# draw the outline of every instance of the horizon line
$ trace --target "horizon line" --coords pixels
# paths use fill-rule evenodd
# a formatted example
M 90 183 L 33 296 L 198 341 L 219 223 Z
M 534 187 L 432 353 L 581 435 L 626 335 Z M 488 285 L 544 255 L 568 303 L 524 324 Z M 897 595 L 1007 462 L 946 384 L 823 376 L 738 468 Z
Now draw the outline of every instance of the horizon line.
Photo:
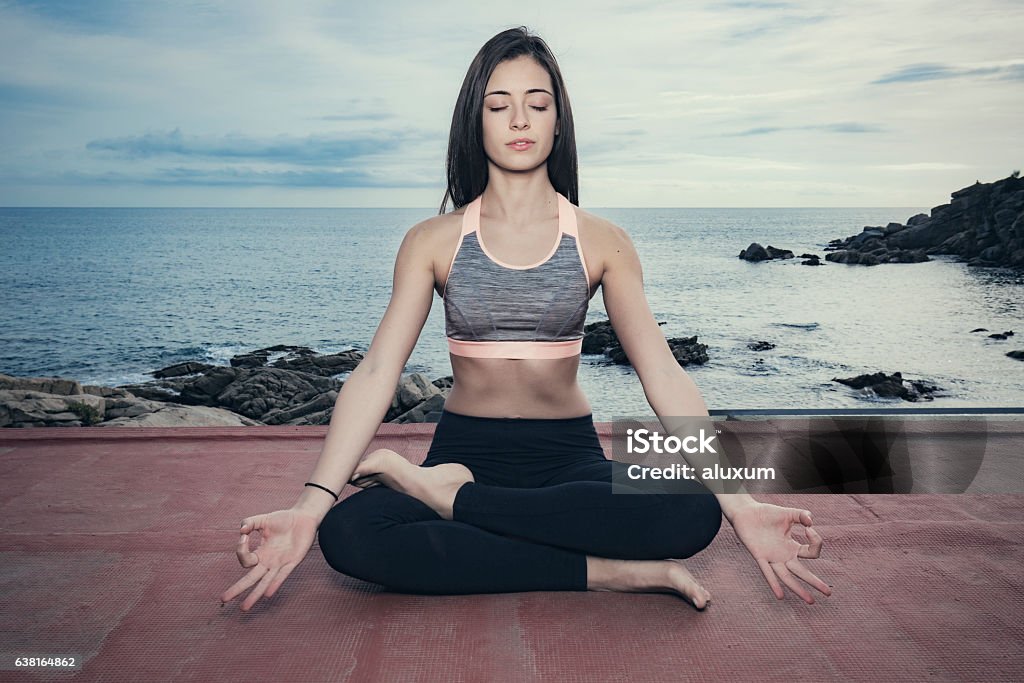
M 315 210 L 332 209 L 391 210 L 424 210 L 433 211 L 432 207 L 400 206 L 396 207 L 378 206 L 247 206 L 243 205 L 231 206 L 160 206 L 142 205 L 134 206 L 124 205 L 110 206 L 96 205 L 92 206 L 60 205 L 51 206 L 31 205 L 0 205 L 0 210 L 11 209 L 248 209 L 271 210 Z M 588 205 L 583 209 L 751 209 L 820 209 L 824 208 L 847 209 L 899 209 L 916 208 L 912 205 L 868 205 L 846 206 L 818 205 L 788 206 L 611 206 L 600 206 Z

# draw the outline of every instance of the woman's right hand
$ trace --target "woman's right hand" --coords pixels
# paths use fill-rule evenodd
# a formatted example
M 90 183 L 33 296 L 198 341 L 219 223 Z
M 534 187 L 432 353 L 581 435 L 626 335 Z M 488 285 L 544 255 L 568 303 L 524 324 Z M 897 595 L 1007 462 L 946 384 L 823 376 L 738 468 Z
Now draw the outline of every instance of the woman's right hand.
M 241 609 L 246 612 L 263 596 L 272 597 L 291 572 L 304 558 L 313 544 L 320 520 L 314 515 L 296 508 L 291 508 L 245 518 L 240 529 L 241 536 L 236 549 L 236 555 L 242 567 L 251 570 L 222 594 L 221 601 L 227 603 L 253 585 L 257 584 L 241 604 Z M 262 540 L 258 548 L 250 549 L 250 534 L 257 530 L 261 532 Z

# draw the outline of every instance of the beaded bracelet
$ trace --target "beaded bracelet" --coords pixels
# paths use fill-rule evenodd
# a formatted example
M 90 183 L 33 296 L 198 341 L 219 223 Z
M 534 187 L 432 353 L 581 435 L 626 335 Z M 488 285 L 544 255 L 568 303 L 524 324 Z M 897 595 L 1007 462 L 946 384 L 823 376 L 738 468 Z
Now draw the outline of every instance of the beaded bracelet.
M 331 491 L 331 490 L 318 484 L 310 482 L 306 482 L 304 486 L 313 486 L 321 489 L 327 492 L 334 497 L 334 498 L 337 503 L 339 496 Z

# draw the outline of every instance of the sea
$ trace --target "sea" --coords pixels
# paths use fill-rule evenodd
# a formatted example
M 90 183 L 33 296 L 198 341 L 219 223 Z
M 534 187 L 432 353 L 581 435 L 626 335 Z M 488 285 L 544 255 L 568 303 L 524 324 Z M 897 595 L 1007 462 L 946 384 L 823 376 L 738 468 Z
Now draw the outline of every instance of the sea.
M 696 336 L 708 349 L 709 362 L 685 367 L 710 409 L 909 407 L 1014 407 L 1024 406 L 1024 362 L 1006 357 L 1007 350 L 1024 350 L 1024 274 L 1005 269 L 974 269 L 945 256 L 917 264 L 803 266 L 800 258 L 749 264 L 737 255 L 752 242 L 822 256 L 828 241 L 860 233 L 864 226 L 901 222 L 929 208 L 584 208 L 626 229 L 640 255 L 647 303 L 667 338 Z M 11 375 L 73 378 L 85 384 L 114 386 L 148 380 L 152 371 L 184 360 L 226 365 L 233 355 L 278 344 L 308 346 L 321 353 L 368 348 L 390 298 L 395 254 L 408 228 L 436 212 L 430 209 L 162 208 L 0 208 L 0 372 Z M 609 365 L 602 356 L 582 356 L 578 378 L 598 421 L 654 414 L 633 367 Z M 436 294 L 429 317 L 405 370 L 435 379 L 453 373 L 445 342 L 443 301 Z M 933 400 L 916 404 L 849 388 L 833 379 L 882 371 L 939 386 Z M 588 323 L 607 319 L 600 290 L 590 304 Z M 747 346 L 759 340 L 776 345 L 768 351 L 753 351 Z M 1012 330 L 1016 334 L 1003 341 L 987 334 Z

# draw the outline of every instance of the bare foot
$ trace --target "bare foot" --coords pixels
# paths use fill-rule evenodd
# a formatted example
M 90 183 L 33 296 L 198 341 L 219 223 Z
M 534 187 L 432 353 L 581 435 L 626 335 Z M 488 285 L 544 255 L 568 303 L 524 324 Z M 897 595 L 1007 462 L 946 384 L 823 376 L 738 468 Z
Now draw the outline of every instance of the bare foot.
M 463 484 L 474 481 L 471 471 L 463 465 L 456 463 L 448 463 L 427 467 L 418 466 L 411 463 L 398 453 L 389 449 L 379 449 L 366 455 L 354 472 L 350 483 L 365 488 L 377 484 L 381 484 L 416 498 L 427 505 L 444 519 L 451 520 L 453 516 L 453 506 L 456 493 Z
M 588 589 L 598 591 L 639 592 L 665 592 L 675 594 L 688 600 L 698 609 L 703 610 L 711 600 L 710 593 L 703 588 L 680 561 L 671 559 L 661 560 L 624 560 L 587 556 Z

